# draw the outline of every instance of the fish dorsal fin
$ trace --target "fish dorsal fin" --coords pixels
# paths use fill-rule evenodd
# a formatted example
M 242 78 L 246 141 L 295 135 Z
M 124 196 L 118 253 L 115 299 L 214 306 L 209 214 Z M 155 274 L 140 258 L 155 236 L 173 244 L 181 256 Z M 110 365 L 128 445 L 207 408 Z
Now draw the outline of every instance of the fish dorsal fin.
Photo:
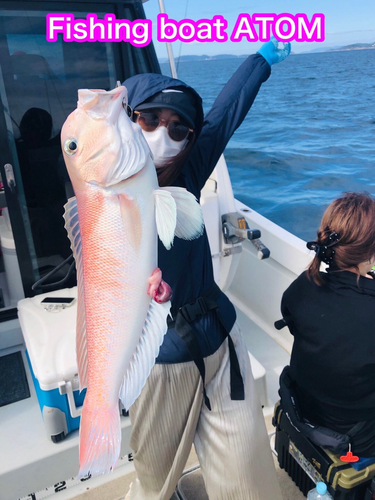
M 64 207 L 65 211 L 64 216 L 66 229 L 71 243 L 71 247 L 76 264 L 77 274 L 78 304 L 77 310 L 76 335 L 76 350 L 80 388 L 82 391 L 87 385 L 87 352 L 86 331 L 83 282 L 82 259 L 82 252 L 81 237 L 79 225 L 77 202 L 75 197 L 68 200 Z
M 155 208 L 155 214 L 157 231 L 160 239 L 164 245 L 168 250 L 170 249 L 174 239 L 175 229 L 176 229 L 177 215 L 176 204 L 174 199 L 170 192 L 162 189 L 154 190 Z
M 202 210 L 200 205 L 194 195 L 185 189 L 178 187 L 171 186 L 169 187 L 159 188 L 162 190 L 170 193 L 175 201 L 177 209 L 177 220 L 175 234 L 178 237 L 187 240 L 191 240 L 197 238 L 202 235 L 204 226 Z
M 150 305 L 139 342 L 131 360 L 120 391 L 119 398 L 127 411 L 140 394 L 144 386 L 157 357 L 165 334 L 167 330 L 167 318 L 171 305 L 170 301 L 159 304 L 151 299 Z

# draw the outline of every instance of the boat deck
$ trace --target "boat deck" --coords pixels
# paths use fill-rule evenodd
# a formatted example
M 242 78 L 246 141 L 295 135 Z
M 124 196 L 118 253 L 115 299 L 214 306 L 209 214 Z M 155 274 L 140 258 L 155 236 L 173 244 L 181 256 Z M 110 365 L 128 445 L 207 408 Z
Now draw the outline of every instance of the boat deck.
M 91 478 L 87 483 L 73 479 L 78 470 L 78 431 L 73 431 L 61 442 L 55 444 L 47 437 L 28 364 L 25 362 L 31 397 L 13 404 L 0 408 L 0 440 L 1 444 L 0 467 L 1 500 L 15 500 L 20 499 L 37 500 L 48 497 L 58 491 L 60 500 L 73 498 L 87 489 L 91 489 L 108 481 L 112 482 L 133 470 L 132 465 L 128 462 L 129 444 L 131 427 L 129 417 L 122 417 L 122 457 L 113 474 L 105 477 Z M 248 349 L 266 370 L 268 397 L 268 405 L 264 409 L 265 415 L 270 415 L 278 398 L 278 377 L 281 370 L 289 360 L 289 354 L 237 307 L 238 318 Z M 40 491 L 44 490 L 42 497 Z
M 67 489 L 80 484 L 86 489 L 85 483 L 74 479 L 78 470 L 78 430 L 71 432 L 61 443 L 53 443 L 47 436 L 33 383 L 28 365 L 24 356 L 26 370 L 31 394 L 29 398 L 0 408 L 0 441 L 1 445 L 0 458 L 0 481 L 1 487 L 0 496 L 1 500 L 15 500 L 19 499 L 36 500 L 50 496 L 56 491 Z M 123 458 L 119 460 L 118 469 L 125 471 L 123 465 L 128 464 L 129 443 L 131 430 L 129 417 L 122 417 L 122 447 L 121 454 Z M 94 486 L 97 478 L 90 478 L 90 485 Z M 45 490 L 42 496 L 38 494 L 41 490 Z M 104 478 L 99 478 L 102 484 Z M 113 479 L 110 475 L 109 480 Z

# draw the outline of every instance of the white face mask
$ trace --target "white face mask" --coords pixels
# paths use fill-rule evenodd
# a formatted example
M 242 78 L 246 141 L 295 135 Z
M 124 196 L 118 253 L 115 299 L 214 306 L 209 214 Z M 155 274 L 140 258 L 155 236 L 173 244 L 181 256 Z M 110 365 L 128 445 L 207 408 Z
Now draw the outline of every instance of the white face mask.
M 159 126 L 156 130 L 149 132 L 142 130 L 144 136 L 150 148 L 154 158 L 154 162 L 156 167 L 163 165 L 165 161 L 175 156 L 183 150 L 188 142 L 187 138 L 181 141 L 175 141 L 171 139 L 165 126 Z

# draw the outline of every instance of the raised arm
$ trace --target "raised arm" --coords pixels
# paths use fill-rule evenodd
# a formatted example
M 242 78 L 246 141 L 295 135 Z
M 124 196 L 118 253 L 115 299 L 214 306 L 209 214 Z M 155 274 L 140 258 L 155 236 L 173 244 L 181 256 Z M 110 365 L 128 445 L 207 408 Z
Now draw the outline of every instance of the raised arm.
M 278 49 L 278 41 L 272 38 L 270 42 L 265 43 L 257 53 L 248 57 L 233 75 L 221 91 L 204 121 L 202 131 L 192 152 L 186 167 L 194 177 L 198 192 L 200 191 L 214 168 L 220 156 L 223 152 L 229 140 L 235 131 L 241 124 L 253 103 L 262 83 L 267 80 L 271 72 L 271 65 L 286 58 L 290 51 L 290 44 L 284 44 L 284 49 Z

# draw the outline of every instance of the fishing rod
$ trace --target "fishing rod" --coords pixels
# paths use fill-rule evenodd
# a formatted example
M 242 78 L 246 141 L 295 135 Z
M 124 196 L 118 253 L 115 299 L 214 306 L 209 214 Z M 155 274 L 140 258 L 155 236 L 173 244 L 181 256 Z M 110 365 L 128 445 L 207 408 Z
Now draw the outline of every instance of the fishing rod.
M 171 75 L 173 78 L 177 78 L 177 74 L 172 48 L 172 46 L 170 42 L 166 42 L 167 49 L 169 62 L 170 67 L 171 71 Z M 161 15 L 166 13 L 163 0 L 159 0 L 159 7 Z

